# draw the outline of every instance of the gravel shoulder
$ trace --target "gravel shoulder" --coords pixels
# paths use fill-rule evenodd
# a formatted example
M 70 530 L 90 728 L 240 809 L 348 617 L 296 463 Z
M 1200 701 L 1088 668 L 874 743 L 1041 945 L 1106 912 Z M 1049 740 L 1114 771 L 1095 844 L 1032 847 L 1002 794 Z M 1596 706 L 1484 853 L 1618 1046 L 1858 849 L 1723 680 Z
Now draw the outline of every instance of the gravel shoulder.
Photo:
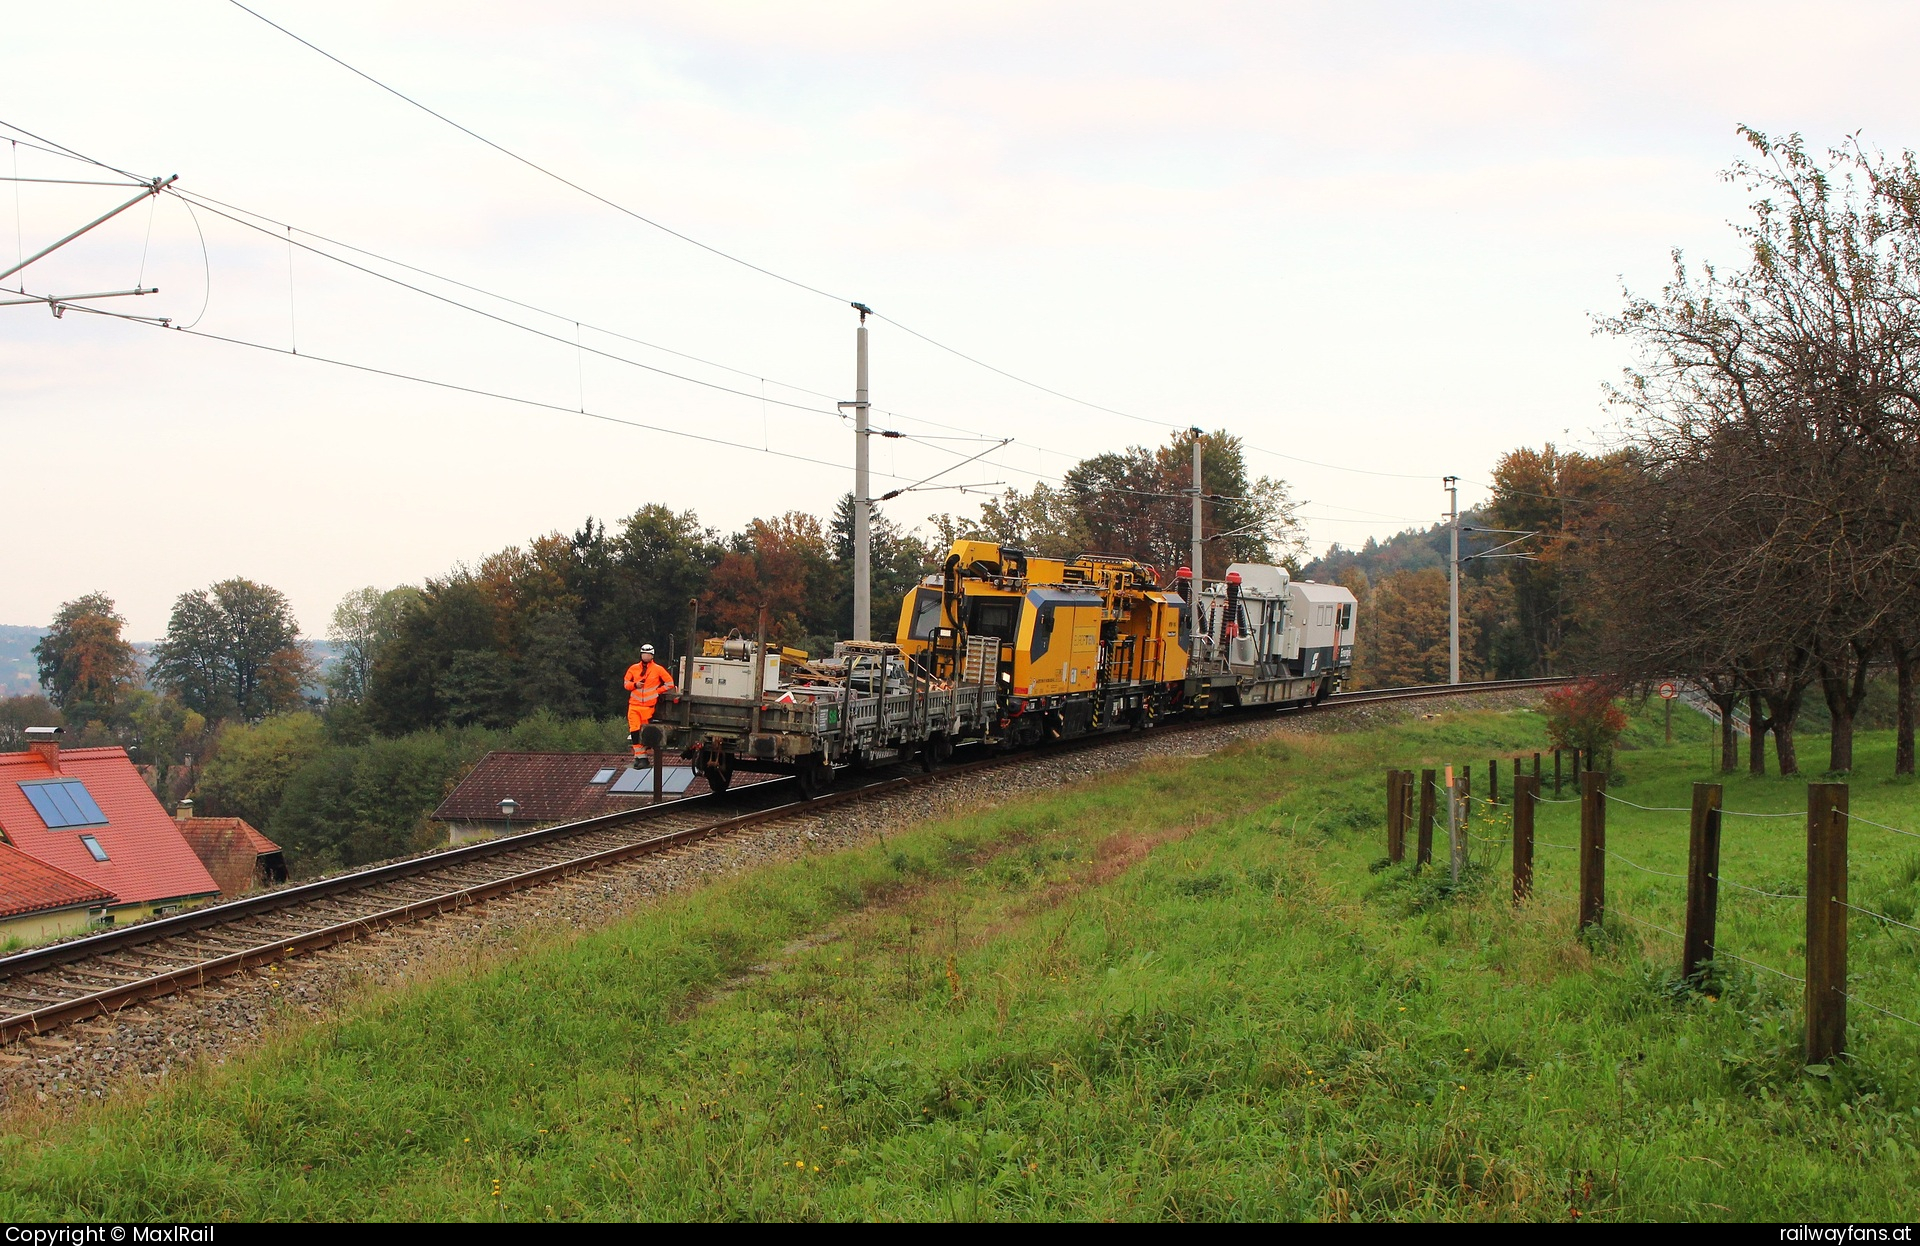
M 1250 738 L 1364 729 L 1406 719 L 1469 710 L 1518 708 L 1538 704 L 1538 689 L 1427 700 L 1369 703 L 1160 731 L 1089 750 L 986 771 L 808 815 L 799 815 L 570 879 L 223 980 L 216 986 L 186 992 L 0 1049 L 0 1110 L 59 1114 L 115 1094 L 137 1092 L 188 1066 L 232 1060 L 277 1031 L 334 1015 L 369 994 L 519 951 L 524 945 L 606 925 L 666 895 L 764 864 L 863 845 L 929 819 L 996 805 L 1030 792 L 1049 790 L 1155 758 L 1201 756 Z

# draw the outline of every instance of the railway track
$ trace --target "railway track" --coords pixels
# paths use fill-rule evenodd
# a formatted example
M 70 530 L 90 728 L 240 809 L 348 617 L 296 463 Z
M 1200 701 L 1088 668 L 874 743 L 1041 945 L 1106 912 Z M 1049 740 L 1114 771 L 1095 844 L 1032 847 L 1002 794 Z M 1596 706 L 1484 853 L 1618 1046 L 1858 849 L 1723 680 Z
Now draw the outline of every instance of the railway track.
M 268 965 L 643 856 L 668 853 L 696 842 L 883 796 L 907 787 L 936 784 L 988 769 L 1138 739 L 1123 733 L 1087 737 L 1020 754 L 963 762 L 928 774 L 851 776 L 851 785 L 809 801 L 800 799 L 794 779 L 784 779 L 738 788 L 728 797 L 700 796 L 472 844 L 237 900 L 0 958 L 0 1046 Z M 1563 680 L 1535 679 L 1361 691 L 1328 697 L 1329 706 L 1545 687 Z M 1157 734 L 1198 732 L 1263 711 L 1256 709 L 1155 729 Z

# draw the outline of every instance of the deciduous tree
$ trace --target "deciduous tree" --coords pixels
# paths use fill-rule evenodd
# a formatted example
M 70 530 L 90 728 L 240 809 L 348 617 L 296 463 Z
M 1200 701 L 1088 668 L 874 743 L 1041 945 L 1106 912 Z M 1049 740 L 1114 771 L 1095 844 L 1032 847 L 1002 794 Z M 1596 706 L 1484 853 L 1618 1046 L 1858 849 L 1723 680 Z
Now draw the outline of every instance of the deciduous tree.
M 133 647 L 121 636 L 126 622 L 117 612 L 114 601 L 103 593 L 92 593 L 61 605 L 46 636 L 35 645 L 40 681 L 50 700 L 74 722 L 111 719 L 128 692 L 139 685 Z
M 1748 257 L 1737 269 L 1689 268 L 1676 254 L 1674 276 L 1657 299 L 1635 298 L 1605 328 L 1635 344 L 1642 358 L 1617 396 L 1634 414 L 1637 443 L 1653 478 L 1699 482 L 1695 521 L 1682 535 L 1702 538 L 1712 555 L 1696 561 L 1700 607 L 1682 612 L 1711 641 L 1694 647 L 1695 657 L 1741 672 L 1767 704 L 1783 774 L 1794 771 L 1793 724 L 1805 692 L 1818 686 L 1833 720 L 1828 768 L 1844 772 L 1852 767 L 1852 722 L 1867 692 L 1867 669 L 1913 601 L 1920 565 L 1911 480 L 1920 467 L 1920 187 L 1912 153 L 1890 162 L 1853 143 L 1817 157 L 1795 136 L 1780 141 L 1746 129 L 1756 157 L 1728 175 L 1755 194 L 1751 220 L 1739 230 Z
M 177 598 L 165 639 L 155 648 L 152 676 L 156 684 L 180 697 L 184 704 L 210 718 L 236 716 L 249 723 L 301 704 L 303 688 L 314 679 L 315 671 L 286 597 L 276 589 L 238 577 Z
M 383 651 L 398 634 L 402 620 L 420 598 L 420 591 L 408 584 L 384 591 L 370 586 L 349 592 L 334 609 L 327 637 L 338 649 L 338 657 L 328 680 L 329 697 L 351 702 L 363 701 L 371 682 L 372 669 Z

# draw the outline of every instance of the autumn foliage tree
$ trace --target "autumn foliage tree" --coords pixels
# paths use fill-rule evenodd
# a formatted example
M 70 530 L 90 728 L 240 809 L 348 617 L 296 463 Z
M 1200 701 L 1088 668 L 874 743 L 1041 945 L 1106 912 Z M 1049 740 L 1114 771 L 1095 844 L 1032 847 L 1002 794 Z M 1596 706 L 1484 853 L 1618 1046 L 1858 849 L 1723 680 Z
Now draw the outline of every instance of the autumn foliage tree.
M 1589 678 L 1548 690 L 1544 698 L 1544 710 L 1550 742 L 1557 748 L 1578 749 L 1589 758 L 1608 753 L 1627 725 L 1627 718 L 1617 701 L 1619 687 L 1611 681 Z
M 102 593 L 91 593 L 61 605 L 48 632 L 35 646 L 40 681 L 50 700 L 74 723 L 112 719 L 132 689 L 139 685 L 133 646 L 121 636 L 126 620 L 118 614 L 113 600 Z
M 800 646 L 809 635 L 832 634 L 834 621 L 818 608 L 832 602 L 832 559 L 826 533 L 818 517 L 795 510 L 768 520 L 754 520 L 715 566 L 703 596 L 703 610 L 713 631 L 739 630 L 745 636 L 755 635 L 760 607 L 766 607 L 769 617 L 769 639 Z
M 1195 434 L 1183 430 L 1158 447 L 1135 446 L 1089 457 L 1068 470 L 1059 485 L 1038 484 L 1029 491 L 1010 489 L 985 504 L 976 520 L 937 515 L 934 521 L 944 540 L 970 535 L 1016 545 L 1047 557 L 1068 557 L 1092 551 L 1130 556 L 1156 568 L 1165 576 L 1190 559 L 1192 458 Z M 1202 530 L 1209 574 L 1218 575 L 1231 562 L 1284 562 L 1297 560 L 1303 549 L 1287 486 L 1282 481 L 1249 473 L 1242 438 L 1219 431 L 1199 435 L 1202 454 Z
M 1738 230 L 1747 255 L 1736 268 L 1690 267 L 1675 256 L 1674 276 L 1656 298 L 1634 298 L 1604 327 L 1634 345 L 1641 357 L 1616 396 L 1633 417 L 1635 442 L 1648 482 L 1639 508 L 1623 508 L 1612 535 L 1613 618 L 1647 674 L 1664 657 L 1671 672 L 1740 680 L 1768 710 L 1754 716 L 1755 744 L 1771 729 L 1782 773 L 1796 771 L 1793 724 L 1809 691 L 1822 695 L 1832 720 L 1828 770 L 1851 770 L 1853 729 L 1875 661 L 1911 662 L 1912 620 L 1920 598 L 1920 300 L 1920 168 L 1912 151 L 1889 160 L 1853 142 L 1823 154 L 1808 151 L 1798 135 L 1780 140 L 1746 129 L 1755 156 L 1728 174 L 1754 194 L 1751 219 Z M 1902 680 L 1900 766 L 1912 768 L 1912 681 Z
M 1492 495 L 1483 511 L 1498 540 L 1514 539 L 1513 550 L 1526 557 L 1501 560 L 1497 575 L 1505 582 L 1510 608 L 1507 624 L 1494 641 L 1502 674 L 1515 677 L 1560 674 L 1589 668 L 1594 660 L 1594 621 L 1584 610 L 1584 582 L 1619 486 L 1630 469 L 1630 451 L 1598 455 L 1564 451 L 1549 443 L 1538 449 L 1520 447 L 1502 456 L 1492 471 Z

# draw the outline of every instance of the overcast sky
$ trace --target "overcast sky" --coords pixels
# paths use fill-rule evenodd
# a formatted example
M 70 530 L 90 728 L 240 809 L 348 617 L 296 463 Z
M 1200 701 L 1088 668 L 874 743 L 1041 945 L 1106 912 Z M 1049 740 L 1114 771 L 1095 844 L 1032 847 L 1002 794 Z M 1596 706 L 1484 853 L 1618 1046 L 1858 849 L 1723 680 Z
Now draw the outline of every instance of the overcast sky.
M 825 512 L 850 485 L 851 435 L 832 411 L 853 385 L 854 298 L 972 357 L 1140 420 L 1079 407 L 953 357 L 883 322 L 872 333 L 875 423 L 913 433 L 1017 439 L 944 481 L 1029 484 L 1097 451 L 1164 440 L 1167 424 L 1230 428 L 1258 448 L 1250 465 L 1292 483 L 1316 552 L 1436 519 L 1447 472 L 1477 501 L 1496 455 L 1518 444 L 1604 445 L 1612 423 L 1600 390 L 1625 360 L 1590 320 L 1662 280 L 1670 248 L 1727 258 L 1742 197 L 1716 174 L 1742 152 L 1735 125 L 1802 131 L 1819 146 L 1857 129 L 1887 149 L 1913 143 L 1920 103 L 1910 84 L 1920 9 L 1892 4 L 1007 4 L 365 3 L 256 0 L 261 12 L 457 121 L 659 223 L 824 292 L 826 298 L 745 269 L 564 188 L 352 75 L 223 0 L 8 5 L 0 118 L 111 164 L 558 313 L 549 317 L 439 284 L 431 287 L 542 330 L 545 340 L 358 273 L 207 213 L 167 197 L 133 210 L 15 278 L 48 295 L 159 285 L 160 294 L 97 304 L 303 355 L 302 359 L 103 317 L 0 307 L 0 455 L 11 535 L 0 555 L 0 622 L 44 624 L 61 601 L 98 589 L 117 598 L 136 638 L 158 637 L 178 593 L 238 574 L 283 588 L 312 636 L 348 589 L 419 580 L 528 537 L 660 501 L 723 529 L 793 507 Z M 111 188 L 0 183 L 0 268 L 127 197 Z M 976 444 L 877 442 L 878 491 L 913 482 Z M 0 174 L 84 179 L 99 170 L 0 142 Z M 349 371 L 310 355 L 516 395 L 558 411 Z M 978 498 L 930 491 L 888 505 L 909 526 Z M 736 443 L 720 446 L 582 416 L 588 412 Z

